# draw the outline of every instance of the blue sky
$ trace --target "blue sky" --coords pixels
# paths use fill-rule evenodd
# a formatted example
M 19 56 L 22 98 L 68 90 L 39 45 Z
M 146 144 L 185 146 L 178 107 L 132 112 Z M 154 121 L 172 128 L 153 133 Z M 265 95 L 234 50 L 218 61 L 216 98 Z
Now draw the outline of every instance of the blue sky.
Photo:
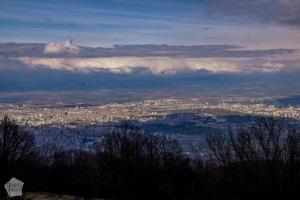
M 230 8 L 240 10 L 244 9 L 246 14 L 234 13 L 226 6 L 226 1 L 206 0 L 91 0 L 74 0 L 70 1 L 54 0 L 0 0 L 0 42 L 40 42 L 47 43 L 53 41 L 62 41 L 67 37 L 72 37 L 79 45 L 98 46 L 109 46 L 115 44 L 176 44 L 183 45 L 216 44 L 234 44 L 251 47 L 259 45 L 258 48 L 287 47 L 295 46 L 295 39 L 299 42 L 298 29 L 288 25 L 298 19 L 298 15 L 294 16 L 286 23 L 282 23 L 282 18 L 277 19 L 272 16 L 276 14 L 270 13 L 272 17 L 278 21 L 266 20 L 268 16 L 260 16 L 261 10 L 250 4 L 248 10 L 243 7 L 239 8 L 241 1 L 229 0 Z M 289 6 L 285 11 L 290 13 L 293 6 Z M 249 16 L 247 12 L 252 13 L 257 11 L 257 15 Z M 264 5 L 264 11 L 273 4 Z M 282 36 L 289 34 L 288 38 Z
M 188 37 L 195 37 L 196 33 L 181 33 L 175 30 L 188 28 L 201 30 L 201 25 L 205 26 L 206 20 L 202 10 L 204 3 L 200 1 L 185 1 L 171 0 L 160 1 L 156 0 L 152 1 L 134 0 L 130 1 L 118 0 L 96 0 L 48 1 L 39 1 L 29 0 L 25 1 L 13 0 L 1 0 L 0 15 L 0 36 L 2 41 L 30 41 L 45 42 L 62 40 L 67 36 L 75 38 L 80 44 L 93 45 L 98 44 L 131 43 L 184 43 L 189 42 Z

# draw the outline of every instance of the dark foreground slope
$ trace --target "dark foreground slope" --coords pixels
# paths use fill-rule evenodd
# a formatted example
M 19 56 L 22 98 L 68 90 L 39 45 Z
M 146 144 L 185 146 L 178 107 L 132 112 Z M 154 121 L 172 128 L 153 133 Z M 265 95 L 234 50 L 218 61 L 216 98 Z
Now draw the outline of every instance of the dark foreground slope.
M 230 199 L 289 199 L 299 195 L 300 177 L 300 141 L 299 134 L 292 128 L 278 119 L 259 119 L 248 128 L 237 131 L 230 131 L 224 135 L 218 134 L 210 136 L 207 139 L 211 154 L 209 158 L 203 160 L 196 158 L 188 158 L 183 155 L 181 148 L 177 141 L 166 137 L 145 133 L 134 127 L 123 125 L 107 133 L 92 151 L 62 150 L 56 147 L 51 147 L 40 149 L 34 145 L 34 136 L 25 132 L 12 120 L 6 117 L 0 122 L 0 181 L 2 185 L 13 176 L 25 181 L 24 192 L 46 192 L 60 194 L 67 194 L 88 199 L 95 198 L 118 199 Z M 7 197 L 3 187 L 0 192 L 2 200 Z

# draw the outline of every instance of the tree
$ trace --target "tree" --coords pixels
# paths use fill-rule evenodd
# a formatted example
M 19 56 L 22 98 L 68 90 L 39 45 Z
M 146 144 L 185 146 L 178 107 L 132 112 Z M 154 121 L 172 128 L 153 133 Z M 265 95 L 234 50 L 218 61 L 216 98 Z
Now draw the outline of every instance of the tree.
M 254 199 L 254 195 L 262 197 L 270 197 L 272 194 L 274 198 L 286 195 L 291 195 L 291 191 L 295 192 L 295 188 L 299 185 L 300 176 L 299 172 L 300 144 L 300 140 L 299 133 L 281 118 L 268 117 L 260 117 L 250 123 L 248 127 L 237 130 L 233 130 L 229 127 L 228 134 L 209 136 L 207 140 L 214 159 L 216 160 L 223 172 L 223 182 L 232 187 L 232 193 L 242 195 L 239 197 Z
M 210 135 L 207 139 L 208 144 L 211 151 L 220 164 L 226 165 L 224 164 L 247 161 L 257 161 L 280 162 L 292 162 L 300 159 L 300 140 L 299 133 L 297 133 L 295 129 L 286 122 L 280 118 L 268 117 L 270 118 L 262 117 L 258 117 L 255 121 L 251 122 L 249 126 L 235 131 L 229 127 L 228 134 Z
M 0 185 L 2 185 L 12 177 L 17 175 L 19 171 L 28 166 L 32 164 L 37 158 L 37 152 L 34 144 L 35 139 L 33 135 L 30 134 L 25 131 L 13 120 L 6 116 L 0 120 Z M 1 192 L 2 196 L 5 193 Z
M 97 178 L 97 169 L 95 165 L 94 154 L 80 150 L 62 150 L 56 149 L 51 156 L 48 157 L 48 164 L 46 170 L 48 174 L 48 184 L 47 188 L 56 193 L 64 194 L 65 193 L 83 197 L 86 199 L 90 199 L 93 194 L 93 187 Z
M 96 146 L 96 160 L 102 184 L 101 188 L 111 192 L 106 196 L 119 194 L 118 198 L 124 198 L 135 197 L 141 199 L 156 198 L 161 194 L 166 194 L 166 190 L 170 190 L 169 195 L 174 195 L 175 189 L 174 181 L 175 177 L 180 177 L 179 173 L 175 173 L 179 171 L 179 166 L 183 160 L 182 151 L 179 145 L 175 140 L 165 137 L 146 133 L 136 127 L 125 124 L 117 128 L 106 134 L 101 142 Z M 183 184 L 184 183 L 179 181 L 175 183 Z

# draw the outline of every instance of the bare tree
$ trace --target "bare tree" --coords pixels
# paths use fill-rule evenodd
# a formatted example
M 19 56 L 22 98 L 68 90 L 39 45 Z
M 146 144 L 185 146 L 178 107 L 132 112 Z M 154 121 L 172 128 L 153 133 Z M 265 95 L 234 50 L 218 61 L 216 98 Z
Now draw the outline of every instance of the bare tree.
M 1 185 L 18 172 L 18 170 L 33 163 L 37 158 L 37 152 L 35 148 L 34 141 L 34 136 L 30 134 L 25 131 L 13 120 L 6 116 L 0 121 L 0 174 L 1 172 L 0 179 Z
M 118 198 L 123 198 L 135 196 L 141 199 L 149 198 L 152 195 L 159 194 L 159 191 L 166 187 L 172 192 L 174 189 L 175 181 L 170 179 L 174 178 L 173 174 L 180 176 L 177 171 L 181 172 L 183 159 L 181 148 L 177 142 L 170 138 L 146 133 L 136 127 L 125 124 L 117 128 L 106 134 L 101 142 L 96 146 L 96 160 L 103 187 L 100 188 L 108 187 L 117 194 L 123 194 Z
M 233 193 L 241 196 L 245 195 L 250 197 L 255 194 L 258 195 L 272 194 L 277 195 L 283 190 L 287 191 L 297 186 L 299 178 L 300 139 L 299 134 L 287 122 L 280 118 L 272 118 L 260 117 L 251 123 L 248 127 L 237 130 L 233 130 L 229 128 L 228 134 L 209 136 L 207 140 L 214 159 L 216 160 L 222 170 L 224 171 L 223 176 L 224 182 L 228 182 L 234 189 Z
M 34 136 L 25 131 L 18 125 L 17 125 L 15 121 L 5 116 L 0 122 L 0 161 L 2 165 L 7 166 L 11 166 L 17 164 L 23 164 L 30 163 L 35 157 L 36 153 Z
M 138 128 L 127 124 L 123 124 L 118 128 L 114 129 L 112 132 L 105 135 L 104 138 L 97 147 L 96 150 L 98 154 L 107 155 L 107 157 L 112 158 L 121 159 L 129 161 L 131 160 L 146 159 L 157 159 L 161 160 L 166 159 L 176 159 L 182 156 L 182 151 L 177 141 L 164 136 L 161 136 L 150 134 L 145 133 Z
M 213 135 L 208 137 L 207 139 L 210 149 L 214 156 L 221 164 L 225 164 L 244 161 L 267 161 L 274 162 L 279 161 L 286 162 L 299 159 L 300 154 L 300 139 L 299 135 L 293 127 L 292 127 L 286 122 L 280 118 L 268 117 L 259 117 L 247 127 L 234 131 L 229 127 L 228 134 Z

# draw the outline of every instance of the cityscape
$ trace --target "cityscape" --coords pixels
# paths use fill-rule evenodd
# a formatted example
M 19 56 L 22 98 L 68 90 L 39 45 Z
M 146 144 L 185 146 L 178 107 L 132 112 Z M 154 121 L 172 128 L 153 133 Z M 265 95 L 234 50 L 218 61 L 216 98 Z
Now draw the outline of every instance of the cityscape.
M 207 102 L 197 99 L 184 100 L 167 98 L 169 99 L 147 100 L 123 103 L 115 103 L 100 105 L 87 105 L 82 103 L 74 104 L 63 104 L 43 106 L 33 105 L 17 105 L 9 104 L 0 106 L 0 113 L 2 118 L 6 115 L 11 117 L 18 123 L 35 134 L 39 145 L 46 147 L 50 145 L 57 145 L 67 149 L 88 149 L 93 147 L 102 137 L 104 132 L 123 123 L 128 123 L 137 126 L 146 131 L 156 134 L 164 134 L 177 139 L 184 147 L 185 153 L 192 155 L 199 153 L 193 150 L 194 146 L 198 145 L 199 143 L 203 144 L 202 155 L 206 150 L 205 138 L 209 134 L 227 132 L 229 126 L 234 129 L 244 128 L 249 124 L 257 117 L 277 117 L 288 119 L 289 123 L 299 127 L 300 113 L 300 107 L 288 105 L 284 106 L 271 104 L 262 100 L 255 100 L 238 102 L 233 100 L 226 102 Z
M 115 103 L 102 105 L 98 106 L 94 105 L 87 105 L 78 103 L 73 105 L 47 106 L 44 107 L 31 105 L 0 105 L 0 111 L 2 116 L 7 115 L 11 117 L 21 124 L 35 126 L 50 124 L 54 125 L 61 124 L 69 125 L 84 124 L 98 124 L 110 122 L 115 122 L 125 120 L 136 120 L 141 122 L 145 122 L 160 119 L 164 119 L 168 115 L 176 113 L 193 112 L 205 116 L 210 116 L 215 118 L 217 122 L 225 122 L 220 116 L 232 114 L 262 116 L 269 116 L 289 118 L 299 120 L 300 118 L 300 107 L 290 106 L 279 106 L 262 103 L 251 102 L 251 104 L 241 103 L 235 102 L 205 103 L 196 99 L 188 100 L 190 101 L 175 99 L 162 99 L 160 100 L 146 100 L 137 102 L 123 103 Z

